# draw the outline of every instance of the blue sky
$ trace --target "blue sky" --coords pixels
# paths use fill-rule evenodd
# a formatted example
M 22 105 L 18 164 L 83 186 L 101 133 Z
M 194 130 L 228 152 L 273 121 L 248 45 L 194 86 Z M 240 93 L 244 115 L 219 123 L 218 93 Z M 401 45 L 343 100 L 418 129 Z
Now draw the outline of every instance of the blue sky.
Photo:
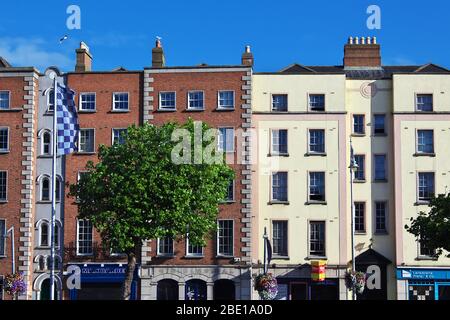
M 41 1 L 3 0 L 0 15 L 0 54 L 16 66 L 35 65 L 42 71 L 49 65 L 57 65 L 65 71 L 73 70 L 75 62 L 74 51 L 81 39 L 88 44 L 94 57 L 94 70 L 108 70 L 121 66 L 130 69 L 140 69 L 151 64 L 151 50 L 154 45 L 155 36 L 162 36 L 167 65 L 226 64 L 238 64 L 245 45 L 250 44 L 255 57 L 255 71 L 274 71 L 295 62 L 307 65 L 336 65 L 342 63 L 343 47 L 349 36 L 377 36 L 382 48 L 383 64 L 421 64 L 432 62 L 450 68 L 450 22 L 450 0 L 411 1 L 389 0 L 297 0 L 293 1 L 279 0 L 226 0 L 221 1 L 189 0 L 140 1 L 136 0 L 75 0 Z M 67 8 L 71 3 L 81 7 L 81 30 L 70 30 L 66 29 Z M 367 6 L 375 4 L 381 7 L 381 30 L 369 30 L 366 25 Z M 69 40 L 60 45 L 58 39 L 65 34 L 69 34 Z

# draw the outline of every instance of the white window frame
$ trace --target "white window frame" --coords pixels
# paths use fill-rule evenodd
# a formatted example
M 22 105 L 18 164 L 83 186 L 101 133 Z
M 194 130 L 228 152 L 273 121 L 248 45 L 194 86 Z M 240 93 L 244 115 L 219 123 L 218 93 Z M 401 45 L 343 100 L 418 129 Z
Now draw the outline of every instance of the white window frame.
M 433 185 L 434 197 L 436 194 L 436 173 L 433 171 L 418 171 L 416 175 L 416 184 L 417 202 L 420 203 L 429 203 L 431 199 L 420 199 L 420 191 L 419 193 L 420 180 L 419 176 L 421 173 L 428 174 L 433 174 Z
M 52 200 L 52 185 L 50 177 L 48 175 L 44 175 L 40 177 L 39 185 L 40 191 L 39 195 L 40 193 L 39 201 L 42 202 L 51 202 Z M 49 188 L 49 198 L 48 200 L 44 200 L 43 197 L 43 186 L 44 180 L 48 180 Z
M 112 95 L 113 101 L 112 106 L 112 110 L 118 112 L 126 112 L 130 110 L 130 93 L 128 92 L 113 92 Z M 116 108 L 116 102 L 120 102 L 118 101 L 116 101 L 116 94 L 127 94 L 128 99 L 127 100 L 127 108 L 125 109 Z
M 46 103 L 47 101 L 47 107 L 46 112 L 51 113 L 53 113 L 55 108 L 56 101 L 54 101 L 53 106 L 53 110 L 52 110 L 49 108 L 53 105 L 50 102 L 50 97 L 53 96 L 54 98 L 54 88 L 52 87 L 50 88 L 49 88 L 46 94 L 47 98 Z
M 232 199 L 227 199 L 229 198 L 225 199 L 224 203 L 225 202 L 235 202 L 235 179 L 233 179 L 230 183 L 232 186 Z M 227 189 L 227 197 L 228 195 L 228 187 Z
M 50 227 L 51 229 L 50 223 L 47 221 L 41 221 L 39 225 L 39 240 L 38 238 L 39 247 L 46 248 L 51 246 L 51 239 L 50 241 L 51 236 L 51 232 Z M 43 235 L 42 229 L 44 225 L 47 226 L 47 244 L 43 244 L 42 241 L 42 233 Z
M 270 154 L 273 155 L 281 155 L 281 156 L 290 154 L 289 153 L 289 130 L 284 128 L 278 128 L 274 129 L 271 129 L 270 132 Z M 280 131 L 286 131 L 286 152 L 282 152 L 276 151 L 274 149 L 274 142 L 273 144 L 274 137 L 274 133 L 276 130 L 279 134 Z M 277 145 L 280 146 L 280 144 Z
M 89 253 L 80 253 L 79 250 L 80 249 L 79 242 L 80 241 L 79 236 L 79 222 L 82 220 L 89 220 L 87 219 L 78 219 L 77 217 L 77 221 L 76 240 L 76 255 L 79 256 L 92 256 L 93 254 L 93 233 L 94 229 L 92 223 L 91 224 L 91 252 Z
M 0 170 L 0 173 L 3 172 L 6 174 L 6 185 L 5 183 L 6 191 L 6 195 L 5 199 L 1 199 L 0 197 L 0 203 L 3 203 L 8 202 L 8 186 L 9 188 L 8 182 L 9 174 L 8 170 Z
M 79 95 L 79 108 L 78 108 L 80 112 L 95 112 L 96 110 L 96 104 L 97 100 L 96 96 L 96 92 L 81 92 Z M 83 104 L 83 96 L 85 96 L 86 95 L 94 95 L 94 109 L 86 109 L 82 108 Z
M 86 154 L 94 154 L 96 149 L 96 142 L 95 144 L 96 138 L 96 132 L 95 128 L 80 128 L 80 131 L 78 135 L 78 149 L 77 153 Z M 93 132 L 93 150 L 91 151 L 80 151 L 81 141 L 81 132 L 86 130 L 92 130 Z
M 367 232 L 367 205 L 366 201 L 354 201 L 353 204 L 354 216 L 355 222 L 354 220 L 355 230 L 355 234 L 366 234 Z M 356 207 L 355 205 L 356 203 L 361 204 L 363 204 L 363 210 L 364 208 L 363 215 L 363 230 L 356 230 Z
M 7 135 L 7 145 L 6 149 L 0 149 L 0 153 L 9 153 L 10 151 L 10 128 L 6 126 L 0 126 L 0 130 L 6 129 Z
M 289 95 L 286 93 L 272 93 L 270 99 L 270 108 L 271 112 L 288 112 L 289 110 Z M 286 96 L 286 110 L 278 110 L 274 108 L 274 96 Z
M 434 110 L 434 94 L 432 93 L 428 93 L 425 92 L 421 93 L 415 93 L 415 102 L 414 100 L 415 107 L 415 111 L 418 112 L 433 112 Z M 431 110 L 429 111 L 425 111 L 419 110 L 418 105 L 418 97 L 424 95 L 431 95 Z
M 327 225 L 326 220 L 308 220 L 307 242 L 308 250 L 308 257 L 316 257 L 325 258 L 327 254 Z M 324 242 L 323 240 L 324 246 L 323 255 L 319 255 L 313 254 L 311 252 L 311 224 L 314 223 L 323 223 L 324 227 Z
M 189 234 L 187 234 L 186 237 L 186 256 L 189 257 L 204 257 L 204 248 L 202 245 L 202 250 L 201 254 L 199 253 L 190 253 L 189 250 Z
M 219 127 L 217 130 L 218 134 L 217 141 L 217 150 L 221 152 L 228 153 L 234 153 L 235 151 L 235 131 L 234 127 L 230 127 L 224 126 L 226 127 Z M 227 139 L 226 141 L 227 136 L 227 132 L 228 130 L 232 130 L 233 135 L 232 142 L 232 150 L 225 150 L 227 145 Z M 226 140 L 221 141 L 220 137 L 222 136 L 221 131 L 222 128 L 223 130 L 224 128 L 225 132 L 224 139 Z M 225 148 L 222 147 L 222 143 L 220 142 L 224 142 Z
M 326 110 L 326 94 L 322 93 L 308 93 L 307 97 L 308 101 L 307 100 L 308 110 L 310 112 L 325 112 Z M 311 105 L 311 96 L 323 96 L 323 110 L 314 110 Z
M 172 252 L 170 253 L 161 253 L 160 248 L 160 240 L 161 242 L 162 238 L 157 238 L 157 256 L 172 257 L 175 255 L 174 245 L 174 241 L 172 238 Z
M 41 156 L 52 156 L 53 150 L 53 138 L 51 130 L 45 129 L 40 132 L 40 141 L 41 139 L 40 148 L 41 148 L 40 153 Z M 45 134 L 49 134 L 50 135 L 49 152 L 50 153 L 45 153 L 44 150 L 44 136 Z
M 357 164 L 356 158 L 359 157 L 361 157 L 363 161 L 363 166 L 359 166 L 359 163 L 357 168 L 353 173 L 355 182 L 356 181 L 362 182 L 367 180 L 367 173 L 366 169 L 367 163 L 366 154 L 354 154 L 355 163 Z M 356 178 L 356 173 L 360 171 L 361 169 L 363 174 L 363 175 L 362 179 L 360 179 Z
M 358 135 L 362 136 L 366 134 L 366 115 L 361 113 L 355 113 L 351 115 L 353 116 L 352 117 L 351 121 L 352 127 L 351 126 L 352 134 L 354 135 Z M 363 120 L 362 125 L 363 132 L 355 132 L 355 116 L 362 116 Z
M 114 144 L 115 136 L 115 131 L 118 130 L 122 130 L 127 131 L 127 128 L 113 128 L 111 129 L 112 131 L 111 130 L 112 136 L 111 142 L 112 146 Z
M 416 153 L 425 155 L 434 154 L 435 152 L 435 136 L 434 129 L 416 129 L 416 141 L 415 145 Z M 432 152 L 428 152 L 420 151 L 419 148 L 419 131 L 426 131 L 430 132 L 431 130 L 432 138 Z
M 309 154 L 313 154 L 322 155 L 326 154 L 326 130 L 321 128 L 308 128 L 307 131 L 307 140 L 308 138 L 307 145 L 307 149 L 308 147 L 307 153 Z M 323 151 L 319 151 L 321 152 L 311 150 L 311 131 L 322 131 L 323 133 Z
M 326 190 L 326 172 L 324 171 L 308 171 L 307 174 L 307 203 L 322 203 L 326 202 L 327 193 Z M 314 173 L 323 173 L 323 177 L 324 181 L 323 182 L 323 200 L 319 200 L 311 199 L 310 186 L 311 188 L 311 174 Z
M 0 92 L 7 92 L 8 94 L 8 104 L 7 108 L 0 108 L 0 110 L 10 110 L 11 108 L 11 91 L 9 90 L 0 90 Z
M 205 93 L 203 90 L 189 90 L 187 93 L 187 110 L 198 110 L 200 111 L 205 110 L 205 104 L 206 100 Z M 202 94 L 202 100 L 203 102 L 202 107 L 191 107 L 190 104 L 191 101 L 190 96 L 191 93 L 195 93 L 196 92 L 201 92 Z
M 217 94 L 217 108 L 221 110 L 234 110 L 235 108 L 235 91 L 233 90 L 219 90 Z M 234 104 L 227 106 L 222 106 L 220 103 L 220 94 L 226 92 L 231 92 L 232 94 L 232 103 Z
M 270 201 L 275 203 L 280 202 L 282 203 L 289 202 L 289 172 L 287 171 L 273 171 L 272 173 L 271 171 L 270 182 Z M 279 173 L 286 173 L 286 200 L 284 200 L 274 199 L 274 187 L 273 183 L 274 175 Z
M 158 103 L 158 110 L 167 111 L 176 111 L 177 104 L 177 100 L 176 91 L 160 91 L 158 95 L 159 100 Z M 162 106 L 161 100 L 162 102 L 161 95 L 161 94 L 165 94 L 167 93 L 173 93 L 174 95 L 174 106 L 169 108 L 167 107 Z
M 289 220 L 285 219 L 275 219 L 271 220 L 271 231 L 272 247 L 274 248 L 274 230 L 275 232 L 274 224 L 275 222 L 279 223 L 281 222 L 286 223 L 286 254 L 283 254 L 275 253 L 274 249 L 271 251 L 273 251 L 273 256 L 280 257 L 284 258 L 289 257 Z
M 216 252 L 217 256 L 224 257 L 233 257 L 234 255 L 234 244 L 235 228 L 235 224 L 233 219 L 219 219 L 217 222 L 216 242 Z M 222 221 L 231 221 L 232 223 L 232 229 L 231 244 L 231 255 L 229 254 L 221 253 L 219 249 L 220 249 L 219 234 L 220 229 L 219 224 Z

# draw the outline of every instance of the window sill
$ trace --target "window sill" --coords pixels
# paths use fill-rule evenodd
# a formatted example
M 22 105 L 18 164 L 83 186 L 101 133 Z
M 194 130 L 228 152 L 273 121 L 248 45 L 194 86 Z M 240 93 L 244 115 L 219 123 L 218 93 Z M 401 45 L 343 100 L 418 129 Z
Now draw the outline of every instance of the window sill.
M 290 260 L 290 257 L 289 256 L 281 255 L 283 256 L 273 255 L 271 260 Z
M 157 253 L 156 258 L 165 259 L 171 259 L 175 257 L 175 255 L 173 254 L 158 254 Z
M 0 200 L 0 204 L 3 204 L 8 203 L 8 200 Z
M 325 109 L 316 110 L 312 109 L 309 109 L 309 112 L 316 113 L 325 113 L 326 112 Z
M 326 256 L 322 255 L 308 255 L 305 260 L 328 260 Z
M 372 183 L 386 183 L 389 181 L 386 179 L 377 179 L 372 181 L 374 182 Z
M 98 111 L 96 110 L 78 110 L 78 113 L 95 113 Z
M 327 202 L 325 201 L 317 201 L 311 200 L 306 202 L 305 201 L 305 205 L 327 205 Z
M 278 113 L 289 113 L 289 111 L 287 110 L 278 110 L 272 109 L 271 112 Z
M 176 112 L 177 110 L 176 108 L 172 109 L 169 109 L 159 108 L 155 111 L 158 112 Z
M 373 136 L 378 137 L 384 137 L 388 136 L 387 133 L 374 133 Z
M 204 255 L 197 255 L 199 256 L 191 255 L 186 255 L 182 258 L 187 259 L 200 259 L 204 258 Z
M 10 153 L 10 150 L 0 150 L 0 154 L 6 154 Z
M 375 230 L 374 235 L 381 236 L 386 236 L 390 234 L 386 231 L 376 231 Z
M 6 109 L 0 109 L 0 112 L 20 112 L 24 110 L 23 108 L 10 108 Z
M 328 155 L 324 152 L 308 152 L 304 155 L 308 157 L 313 156 L 317 156 L 324 157 Z
M 266 156 L 269 157 L 289 157 L 289 153 L 270 153 Z
M 230 112 L 235 111 L 235 107 L 234 106 L 232 107 L 218 107 L 214 110 L 220 112 L 226 111 L 224 112 Z
M 95 152 L 75 152 L 72 154 L 77 155 L 94 155 L 97 153 Z
M 270 201 L 266 204 L 271 205 L 289 205 L 289 201 L 279 201 L 273 200 L 271 201 Z
M 364 137 L 367 135 L 364 133 L 352 133 L 351 136 L 354 137 Z
M 45 158 L 50 159 L 54 157 L 51 155 L 38 155 L 37 158 Z
M 423 153 L 417 152 L 412 155 L 415 157 L 436 157 L 436 154 L 434 153 Z
M 365 179 L 361 180 L 355 179 L 354 178 L 353 183 L 366 183 L 366 180 Z
M 361 236 L 367 235 L 367 232 L 365 231 L 355 231 L 355 235 L 363 235 Z
M 215 258 L 218 259 L 232 259 L 235 257 L 232 255 L 216 255 Z
M 126 110 L 111 110 L 107 113 L 128 113 L 131 111 L 128 109 Z
M 419 200 L 421 201 L 417 201 L 413 204 L 416 206 L 427 205 L 427 207 L 430 203 L 430 200 Z
M 428 256 L 419 256 L 415 259 L 421 261 L 437 261 L 438 259 L 434 257 Z

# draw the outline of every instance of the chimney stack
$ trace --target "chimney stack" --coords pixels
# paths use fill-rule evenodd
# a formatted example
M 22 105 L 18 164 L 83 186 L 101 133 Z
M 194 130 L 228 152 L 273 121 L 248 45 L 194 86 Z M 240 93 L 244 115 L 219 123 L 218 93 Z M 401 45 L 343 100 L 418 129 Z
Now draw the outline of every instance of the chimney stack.
M 250 46 L 247 45 L 245 48 L 245 52 L 242 55 L 241 60 L 241 64 L 243 65 L 252 67 L 254 63 L 254 58 L 252 52 L 251 54 Z
M 155 48 L 152 49 L 152 67 L 164 67 L 165 65 L 165 58 L 160 37 L 157 37 L 156 41 Z
M 358 67 L 362 68 L 366 67 L 371 68 L 381 68 L 381 59 L 380 46 L 377 42 L 376 37 L 349 37 L 348 42 L 344 48 L 344 68 Z
M 90 52 L 89 53 L 89 48 L 84 41 L 80 42 L 80 48 L 76 50 L 76 62 L 75 71 L 78 72 L 88 72 L 92 70 L 92 56 Z

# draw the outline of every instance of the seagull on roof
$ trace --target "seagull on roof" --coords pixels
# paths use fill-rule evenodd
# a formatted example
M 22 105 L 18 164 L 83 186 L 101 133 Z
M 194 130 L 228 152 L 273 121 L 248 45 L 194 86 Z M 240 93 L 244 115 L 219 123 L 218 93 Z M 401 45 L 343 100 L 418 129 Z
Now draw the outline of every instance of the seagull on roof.
M 68 39 L 68 35 L 64 35 L 59 41 L 60 44 L 64 41 Z

